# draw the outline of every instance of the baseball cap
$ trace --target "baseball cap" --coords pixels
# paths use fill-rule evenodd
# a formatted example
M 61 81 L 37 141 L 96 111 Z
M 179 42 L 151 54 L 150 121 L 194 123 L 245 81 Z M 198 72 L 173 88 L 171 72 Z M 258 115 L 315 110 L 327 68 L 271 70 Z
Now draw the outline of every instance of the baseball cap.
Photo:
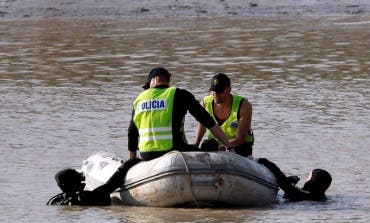
M 155 67 L 157 68 L 153 68 L 148 75 L 147 78 L 145 85 L 143 85 L 144 90 L 145 89 L 149 89 L 150 85 L 150 83 L 151 79 L 155 77 L 160 75 L 164 75 L 167 76 L 168 79 L 170 79 L 171 75 L 168 71 L 168 70 L 162 67 Z
M 211 82 L 211 84 L 210 91 L 214 91 L 218 93 L 222 92 L 227 86 L 230 86 L 230 79 L 227 77 L 228 76 L 222 73 L 220 73 L 212 77 Z

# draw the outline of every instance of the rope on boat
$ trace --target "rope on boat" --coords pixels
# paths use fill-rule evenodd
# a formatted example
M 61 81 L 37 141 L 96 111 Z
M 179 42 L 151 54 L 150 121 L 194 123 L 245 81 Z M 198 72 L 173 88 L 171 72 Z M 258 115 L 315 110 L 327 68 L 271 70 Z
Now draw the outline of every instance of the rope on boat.
M 179 151 L 173 151 L 179 153 L 181 156 L 184 162 L 184 164 L 188 178 L 190 187 L 191 195 L 193 201 L 196 207 L 199 207 L 198 203 L 194 195 L 194 193 L 192 183 L 190 172 L 190 169 L 188 164 L 183 153 Z

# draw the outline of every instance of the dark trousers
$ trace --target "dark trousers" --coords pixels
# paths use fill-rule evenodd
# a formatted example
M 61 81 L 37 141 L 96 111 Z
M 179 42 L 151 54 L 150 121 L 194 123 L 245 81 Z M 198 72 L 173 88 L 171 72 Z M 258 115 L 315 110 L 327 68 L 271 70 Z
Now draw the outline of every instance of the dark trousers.
M 176 150 L 182 152 L 200 151 L 201 150 L 197 147 L 193 145 L 185 144 L 181 144 L 183 145 L 178 146 L 177 145 L 175 149 L 168 150 L 168 151 L 150 152 L 140 152 L 140 154 L 141 158 L 145 161 L 148 161 L 159 157 L 171 151 Z
M 246 142 L 241 145 L 234 148 L 236 153 L 237 154 L 246 157 L 252 155 L 253 150 L 252 145 L 253 147 L 253 142 Z M 219 150 L 217 141 L 214 139 L 207 139 L 203 141 L 201 145 L 201 151 L 217 151 Z

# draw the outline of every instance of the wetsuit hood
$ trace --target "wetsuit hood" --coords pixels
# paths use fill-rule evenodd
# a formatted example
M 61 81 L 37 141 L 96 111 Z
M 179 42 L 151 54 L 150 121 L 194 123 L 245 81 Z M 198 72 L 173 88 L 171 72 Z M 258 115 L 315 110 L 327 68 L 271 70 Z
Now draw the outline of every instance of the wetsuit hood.
M 81 190 L 85 187 L 85 183 L 82 183 L 85 179 L 82 173 L 70 168 L 59 171 L 59 172 L 56 173 L 55 178 L 57 184 L 64 193 L 69 194 L 74 193 Z
M 319 169 L 314 169 L 311 173 L 311 177 L 304 185 L 302 189 L 309 192 L 314 196 L 324 196 L 325 192 L 329 187 L 331 183 L 332 179 L 331 175 L 325 170 Z

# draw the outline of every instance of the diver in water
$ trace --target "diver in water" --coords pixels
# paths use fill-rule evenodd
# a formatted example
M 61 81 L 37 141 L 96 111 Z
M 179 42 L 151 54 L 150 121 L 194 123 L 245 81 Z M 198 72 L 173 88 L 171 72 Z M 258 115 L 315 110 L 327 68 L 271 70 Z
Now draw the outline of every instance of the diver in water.
M 259 158 L 257 162 L 262 164 L 272 171 L 276 179 L 279 186 L 284 192 L 284 198 L 285 198 L 291 201 L 299 201 L 306 200 L 319 201 L 326 200 L 325 192 L 329 187 L 331 183 L 332 179 L 331 175 L 325 170 L 321 169 L 315 169 L 311 172 L 310 176 L 302 188 L 295 187 L 298 181 L 299 181 L 299 177 L 295 176 L 287 176 L 273 163 L 265 158 Z
M 85 178 L 82 173 L 70 168 L 62 170 L 56 173 L 55 180 L 62 191 L 63 192 L 52 197 L 47 203 L 47 205 L 73 205 L 92 206 L 96 206 L 111 205 L 111 201 L 110 194 L 123 184 L 125 176 L 130 168 L 142 160 L 134 157 L 134 159 L 130 159 L 123 163 L 106 183 L 102 185 L 91 191 L 84 190 L 85 184 Z

